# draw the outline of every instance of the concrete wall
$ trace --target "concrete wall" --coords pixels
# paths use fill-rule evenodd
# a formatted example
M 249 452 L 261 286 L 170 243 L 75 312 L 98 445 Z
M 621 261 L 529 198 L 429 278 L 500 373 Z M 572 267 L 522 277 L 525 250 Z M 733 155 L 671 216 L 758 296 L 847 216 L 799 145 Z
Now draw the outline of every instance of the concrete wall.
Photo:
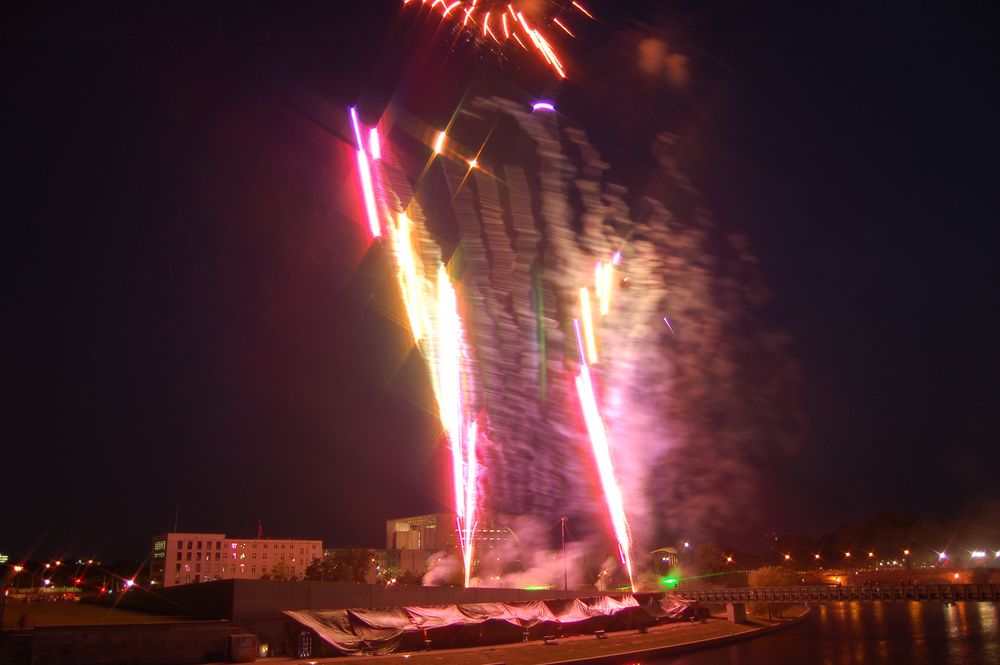
M 186 585 L 169 588 L 154 587 L 155 591 L 138 588 L 134 588 L 120 594 L 104 595 L 89 600 L 98 604 L 161 614 L 187 616 L 204 619 L 227 619 L 232 617 L 233 611 L 234 585 L 240 581 L 234 580 L 224 580 L 215 582 Z
M 282 610 L 391 607 L 409 605 L 438 605 L 483 602 L 507 602 L 567 598 L 602 595 L 592 590 L 582 592 L 555 590 L 530 591 L 518 589 L 465 588 L 451 587 L 395 586 L 321 582 L 292 582 L 237 580 L 221 581 L 157 589 L 155 593 L 140 589 L 134 589 L 110 599 L 101 598 L 101 602 L 116 603 L 118 607 L 174 615 L 182 614 L 203 619 L 231 619 L 235 621 L 266 621 L 283 619 Z
M 181 622 L 175 623 L 35 628 L 32 636 L 31 665 L 180 665 L 229 660 L 229 635 L 241 631 L 227 622 Z

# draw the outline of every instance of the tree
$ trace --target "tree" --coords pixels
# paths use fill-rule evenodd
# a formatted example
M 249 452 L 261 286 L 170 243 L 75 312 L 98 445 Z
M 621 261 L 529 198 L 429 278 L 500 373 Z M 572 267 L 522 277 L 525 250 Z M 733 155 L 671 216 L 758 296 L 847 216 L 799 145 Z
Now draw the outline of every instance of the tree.
M 422 585 L 423 576 L 411 570 L 407 570 L 396 576 L 396 583 L 402 585 Z
M 798 580 L 795 572 L 783 567 L 773 566 L 767 566 L 751 571 L 748 577 L 750 587 L 777 587 L 794 585 Z M 780 619 L 782 610 L 791 604 L 768 602 L 766 603 L 754 603 L 752 609 L 754 613 L 761 613 L 762 608 L 766 610 L 770 621 L 774 612 Z
M 280 561 L 274 565 L 270 572 L 270 579 L 280 581 L 287 581 L 290 579 L 289 568 L 286 562 Z
M 313 581 L 365 583 L 367 574 L 375 564 L 376 556 L 372 550 L 361 548 L 346 548 L 332 553 L 325 553 L 322 558 L 313 560 L 305 570 L 305 579 Z
M 725 555 L 721 548 L 712 542 L 705 542 L 696 547 L 693 554 L 693 566 L 697 575 L 706 576 L 726 571 L 726 560 Z

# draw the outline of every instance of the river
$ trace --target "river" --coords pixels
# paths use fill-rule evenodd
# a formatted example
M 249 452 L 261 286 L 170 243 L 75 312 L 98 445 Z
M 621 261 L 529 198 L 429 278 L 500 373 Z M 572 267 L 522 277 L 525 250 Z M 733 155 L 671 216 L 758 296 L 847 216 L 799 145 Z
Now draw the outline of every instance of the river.
M 1000 603 L 964 602 L 948 605 L 936 602 L 831 602 L 812 606 L 810 615 L 798 625 L 773 634 L 726 646 L 669 657 L 639 660 L 642 665 L 867 665 L 888 663 L 914 665 L 1000 665 Z

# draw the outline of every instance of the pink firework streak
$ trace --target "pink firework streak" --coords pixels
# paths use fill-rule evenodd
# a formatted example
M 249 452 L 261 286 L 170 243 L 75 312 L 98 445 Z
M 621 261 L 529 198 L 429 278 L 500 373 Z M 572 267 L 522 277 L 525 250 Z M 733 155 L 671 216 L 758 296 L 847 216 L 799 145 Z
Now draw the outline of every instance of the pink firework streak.
M 462 352 L 463 348 L 462 322 L 457 310 L 457 296 L 445 269 L 442 264 L 438 269 L 437 362 L 437 380 L 440 417 L 451 447 L 457 524 L 465 571 L 465 586 L 469 585 L 471 571 L 476 513 L 478 470 L 476 452 L 477 426 L 475 420 L 466 417 L 463 396 Z
M 581 363 L 580 372 L 575 379 L 575 383 L 603 489 L 619 549 L 620 556 L 628 574 L 632 591 L 636 590 L 633 578 L 633 570 L 631 558 L 631 536 L 625 513 L 622 492 L 616 480 L 610 453 L 610 446 L 606 428 L 598 409 L 589 369 L 586 363 Z
M 376 238 L 381 236 L 381 232 L 375 200 L 370 161 L 362 141 L 360 128 L 356 108 L 350 107 L 350 114 L 355 136 L 357 148 L 356 158 L 358 167 L 358 171 L 367 218 L 372 236 Z

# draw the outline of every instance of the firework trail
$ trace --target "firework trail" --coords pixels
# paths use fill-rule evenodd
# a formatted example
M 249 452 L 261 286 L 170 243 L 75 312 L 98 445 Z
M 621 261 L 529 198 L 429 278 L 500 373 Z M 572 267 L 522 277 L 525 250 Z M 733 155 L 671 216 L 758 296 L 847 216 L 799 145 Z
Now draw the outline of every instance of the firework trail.
M 522 49 L 533 53 L 547 64 L 559 78 L 566 79 L 566 72 L 560 57 L 550 41 L 536 25 L 554 25 L 571 38 L 576 37 L 558 15 L 538 14 L 533 17 L 531 10 L 539 3 L 513 2 L 497 2 L 490 0 L 456 0 L 450 3 L 443 0 L 425 1 L 403 0 L 404 9 L 408 6 L 415 7 L 414 12 L 426 6 L 431 12 L 439 11 L 442 21 L 448 21 L 456 32 L 467 35 L 482 46 L 501 48 L 512 40 Z M 571 10 L 561 17 L 569 22 L 571 15 L 579 15 L 593 21 L 593 15 L 579 3 L 573 2 Z M 534 48 L 529 49 L 526 42 Z
M 389 241 L 398 283 L 413 338 L 429 369 L 441 423 L 451 450 L 456 529 L 465 567 L 465 584 L 469 585 L 478 500 L 479 464 L 477 459 L 478 423 L 465 403 L 472 384 L 466 360 L 463 326 L 458 307 L 458 297 L 438 252 L 431 246 L 419 244 L 417 228 L 407 212 L 409 208 L 419 220 L 420 211 L 400 173 L 383 161 L 377 127 L 370 128 L 368 149 L 378 163 L 374 178 L 379 184 L 379 203 L 376 205 L 371 162 L 361 138 L 362 134 L 355 109 L 351 108 L 350 113 L 358 148 L 358 164 L 363 196 L 373 238 L 381 237 L 378 209 L 388 219 Z M 425 265 L 438 265 L 434 282 L 425 272 Z M 435 153 L 441 152 L 445 136 L 442 132 L 435 143 Z M 400 195 L 412 203 L 405 208 L 400 202 Z
M 666 535 L 665 525 L 697 535 L 733 517 L 734 497 L 749 499 L 752 479 L 749 462 L 769 454 L 740 423 L 747 413 L 766 413 L 767 407 L 733 398 L 736 394 L 773 395 L 775 385 L 755 386 L 756 377 L 739 370 L 749 350 L 780 365 L 780 340 L 755 341 L 740 348 L 732 342 L 740 326 L 752 324 L 745 304 L 756 296 L 751 257 L 734 239 L 727 276 L 711 256 L 712 230 L 697 195 L 673 161 L 671 137 L 659 137 L 652 150 L 680 212 L 670 211 L 659 199 L 641 199 L 635 215 L 623 187 L 604 181 L 608 166 L 581 130 L 565 125 L 558 115 L 500 98 L 472 99 L 466 125 L 438 134 L 427 148 L 433 160 L 424 176 L 443 180 L 451 196 L 450 212 L 458 231 L 451 278 L 443 266 L 441 249 L 429 232 L 410 180 L 395 158 L 395 146 L 373 164 L 377 194 L 405 307 L 415 341 L 429 368 L 442 422 L 451 447 L 455 512 L 467 584 L 471 573 L 477 516 L 530 515 L 544 522 L 572 511 L 592 518 L 594 489 L 586 483 L 592 468 L 597 470 L 613 537 L 625 571 L 633 578 L 637 552 Z M 460 130 L 485 137 L 487 117 L 503 117 L 507 127 L 494 139 L 513 144 L 513 133 L 528 137 L 533 153 L 508 163 L 491 163 L 488 151 L 461 155 Z M 670 320 L 685 322 L 676 331 Z

